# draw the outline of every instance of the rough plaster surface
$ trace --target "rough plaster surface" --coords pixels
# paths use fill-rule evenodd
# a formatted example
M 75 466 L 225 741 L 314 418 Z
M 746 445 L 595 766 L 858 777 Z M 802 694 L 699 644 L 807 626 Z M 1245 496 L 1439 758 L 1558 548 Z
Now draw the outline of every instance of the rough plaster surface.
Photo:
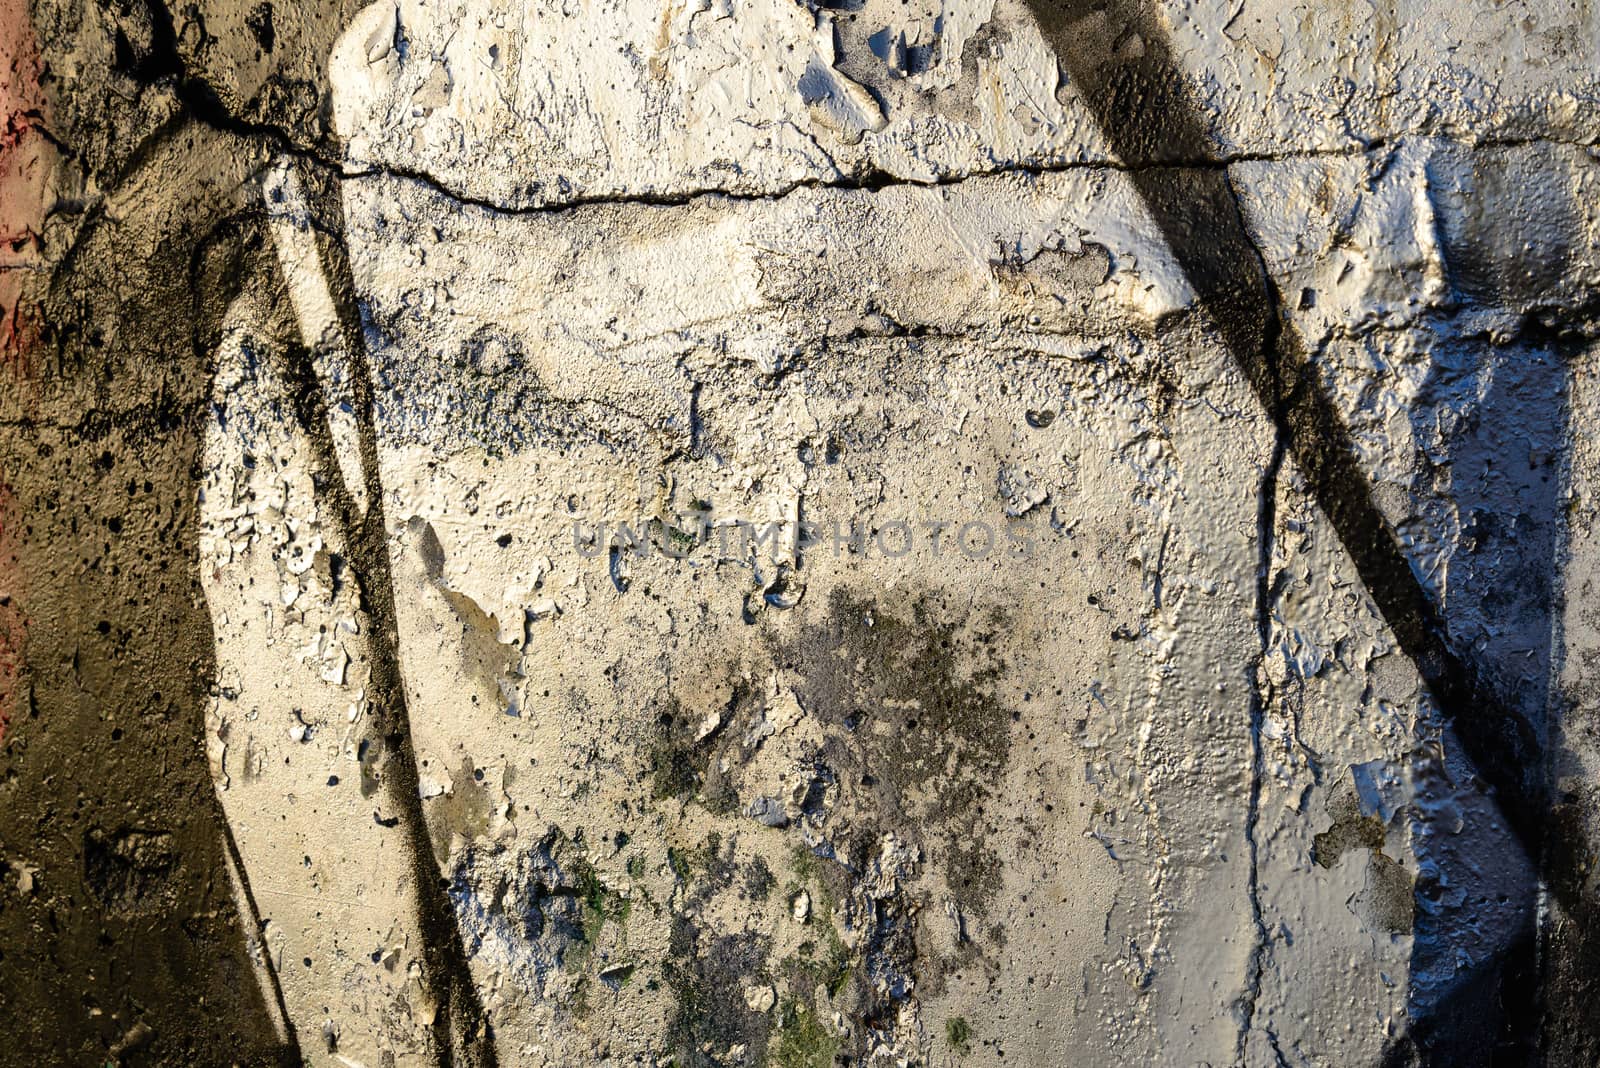
M 1594 1063 L 1594 679 L 1591 317 L 1596 276 L 1596 14 L 1566 5 L 1035 4 L 750 2 L 149 6 L 3 3 L 6 379 L 0 398 L 0 996 L 19 1063 L 949 1065 Z

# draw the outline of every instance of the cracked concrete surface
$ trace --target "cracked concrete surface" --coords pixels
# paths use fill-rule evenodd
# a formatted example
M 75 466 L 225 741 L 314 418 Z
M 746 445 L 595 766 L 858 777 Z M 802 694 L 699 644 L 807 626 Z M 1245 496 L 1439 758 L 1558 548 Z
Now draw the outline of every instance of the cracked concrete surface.
M 731 0 L 679 3 L 102 4 L 2 4 L 5 390 L 0 400 L 0 1000 L 27 1063 L 892 1065 L 1588 1063 L 1600 1045 L 1587 995 L 1594 951 L 1590 408 L 1596 275 L 1595 14 L 1564 6 L 1185 4 Z

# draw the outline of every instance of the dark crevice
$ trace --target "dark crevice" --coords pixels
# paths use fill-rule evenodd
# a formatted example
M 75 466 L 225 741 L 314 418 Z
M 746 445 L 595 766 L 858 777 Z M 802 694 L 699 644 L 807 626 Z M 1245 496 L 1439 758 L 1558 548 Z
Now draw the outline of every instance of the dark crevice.
M 391 177 L 420 184 L 455 202 L 506 215 L 558 214 L 599 205 L 676 207 L 709 200 L 740 201 L 778 201 L 803 190 L 830 190 L 876 192 L 897 187 L 937 189 L 988 178 L 1015 176 L 1043 177 L 1054 174 L 1131 172 L 1136 169 L 1181 172 L 1197 170 L 1222 171 L 1236 163 L 1361 154 L 1362 150 L 1353 146 L 1349 149 L 1317 150 L 1280 154 L 1241 154 L 1224 159 L 1212 158 L 1169 157 L 1147 161 L 1136 168 L 1114 159 L 1005 164 L 990 168 L 973 168 L 928 179 L 909 178 L 869 166 L 831 179 L 813 178 L 793 180 L 759 192 L 731 189 L 701 188 L 681 192 L 596 194 L 569 196 L 557 202 L 514 205 L 467 193 L 425 171 L 388 164 L 345 170 L 343 176 L 351 180 L 373 177 Z
M 311 158 L 327 166 L 337 167 L 337 162 L 321 154 L 320 150 L 299 143 L 277 126 L 244 119 L 230 111 L 221 96 L 211 84 L 189 71 L 180 53 L 171 10 L 160 0 L 143 0 L 151 19 L 152 33 L 148 53 L 138 57 L 124 72 L 145 87 L 168 86 L 188 114 L 198 121 L 219 131 L 250 138 L 267 139 L 276 150 L 302 158 Z
M 1259 830 L 1262 786 L 1265 762 L 1263 729 L 1271 695 L 1265 679 L 1265 661 L 1271 646 L 1272 608 L 1274 601 L 1272 578 L 1279 484 L 1288 447 L 1279 413 L 1275 413 L 1273 445 L 1259 485 L 1257 507 L 1257 564 L 1254 611 L 1259 650 L 1246 669 L 1250 727 L 1250 777 L 1244 833 L 1250 861 L 1246 891 L 1256 938 L 1248 960 L 1236 1054 L 1243 1064 L 1249 1033 L 1253 1028 L 1269 944 L 1269 933 L 1260 898 L 1259 861 Z

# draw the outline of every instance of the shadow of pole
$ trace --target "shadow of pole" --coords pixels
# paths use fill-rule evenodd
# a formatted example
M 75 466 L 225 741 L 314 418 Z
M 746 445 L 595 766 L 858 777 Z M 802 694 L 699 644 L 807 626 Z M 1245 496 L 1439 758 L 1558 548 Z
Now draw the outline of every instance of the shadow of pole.
M 1225 166 L 1213 150 L 1163 32 L 1134 0 L 1026 0 L 1039 29 L 1138 191 L 1202 305 L 1274 425 L 1279 447 L 1292 457 L 1391 631 L 1423 680 L 1531 861 L 1542 858 L 1547 803 L 1540 733 L 1504 700 L 1487 671 L 1452 648 L 1442 612 L 1415 574 L 1399 540 L 1375 503 L 1348 429 L 1317 380 L 1317 371 L 1281 319 L 1277 292 L 1246 227 Z M 1533 1056 L 1539 1027 L 1533 966 L 1535 933 L 1531 927 L 1503 958 L 1502 998 L 1506 1003 L 1505 1055 L 1521 1060 Z M 1139 47 L 1106 47 L 1103 42 L 1129 43 L 1137 35 Z
M 435 860 L 419 788 L 419 773 L 402 670 L 375 420 L 377 411 L 361 316 L 345 242 L 339 180 L 303 162 L 296 170 L 315 234 L 321 269 L 338 318 L 340 353 L 334 354 L 351 389 L 366 508 L 359 508 L 338 462 L 329 419 L 330 406 L 311 353 L 302 343 L 290 342 L 285 378 L 292 386 L 295 411 L 312 444 L 320 482 L 340 530 L 363 607 L 371 618 L 366 645 L 370 668 L 369 695 L 375 726 L 382 739 L 381 781 L 405 830 L 427 981 L 438 1008 L 432 1031 L 439 1064 L 492 1068 L 498 1063 L 492 1032 L 474 981 L 445 878 Z M 275 285 L 284 285 L 275 271 Z

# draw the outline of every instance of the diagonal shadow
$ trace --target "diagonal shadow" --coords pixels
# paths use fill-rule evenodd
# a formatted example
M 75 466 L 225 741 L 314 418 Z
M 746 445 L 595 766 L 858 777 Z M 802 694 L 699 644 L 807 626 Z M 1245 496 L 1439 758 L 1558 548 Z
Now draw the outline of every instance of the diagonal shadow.
M 427 983 L 438 1007 L 432 1027 L 436 1058 L 441 1067 L 494 1068 L 498 1061 L 490 1022 L 476 987 L 445 881 L 436 865 L 418 785 L 418 769 L 403 678 L 378 453 L 373 387 L 365 352 L 365 337 L 345 242 L 339 180 L 301 160 L 295 171 L 309 208 L 321 269 L 337 316 L 343 368 L 351 388 L 366 506 L 359 507 L 338 463 L 329 420 L 329 401 L 309 348 L 292 343 L 286 369 L 300 422 L 311 438 L 322 487 L 336 518 L 362 602 L 373 621 L 368 634 L 371 698 L 383 745 L 383 785 L 405 829 Z M 272 284 L 281 288 L 284 280 L 274 272 Z
M 1133 0 L 1026 0 L 1042 34 L 1122 163 L 1194 290 L 1275 426 L 1279 444 L 1292 456 L 1395 638 L 1414 665 L 1529 858 L 1541 858 L 1546 802 L 1541 746 L 1535 728 L 1502 700 L 1487 670 L 1452 649 L 1442 613 L 1413 571 L 1395 534 L 1376 505 L 1346 425 L 1323 390 L 1299 341 L 1282 327 L 1276 291 L 1242 217 L 1226 168 L 1217 158 L 1195 108 L 1182 91 L 1183 77 L 1163 32 Z M 1501 963 L 1518 976 L 1503 983 L 1534 999 L 1533 960 L 1534 931 L 1530 928 Z M 1506 1007 L 1514 1043 L 1527 1054 L 1537 1030 L 1535 1003 Z

